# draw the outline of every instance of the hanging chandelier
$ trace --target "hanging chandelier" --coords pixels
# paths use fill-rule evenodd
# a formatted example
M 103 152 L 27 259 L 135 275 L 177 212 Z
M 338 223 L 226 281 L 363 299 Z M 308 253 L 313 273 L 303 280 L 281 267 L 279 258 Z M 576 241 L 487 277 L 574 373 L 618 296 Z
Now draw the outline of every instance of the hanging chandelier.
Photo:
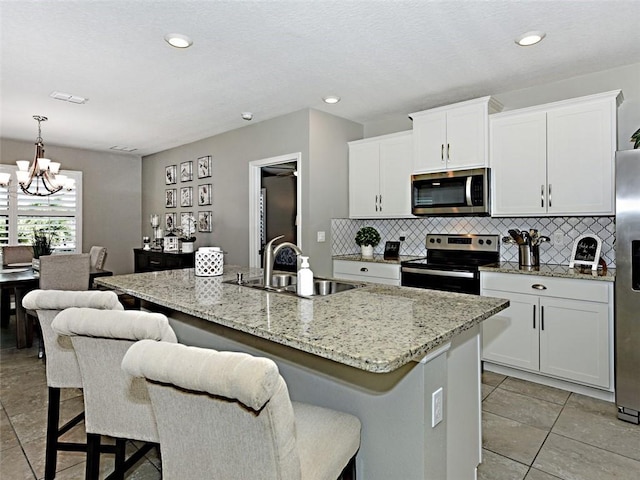
M 28 160 L 20 160 L 16 161 L 18 168 L 16 174 L 18 182 L 23 192 L 29 195 L 40 196 L 46 196 L 51 195 L 63 189 L 71 190 L 75 184 L 75 180 L 71 179 L 64 175 L 58 173 L 60 168 L 60 163 L 51 161 L 50 159 L 44 157 L 44 147 L 43 140 L 41 136 L 41 122 L 48 121 L 47 117 L 36 115 L 32 116 L 38 123 L 38 136 L 35 143 L 36 149 L 33 162 L 31 165 Z

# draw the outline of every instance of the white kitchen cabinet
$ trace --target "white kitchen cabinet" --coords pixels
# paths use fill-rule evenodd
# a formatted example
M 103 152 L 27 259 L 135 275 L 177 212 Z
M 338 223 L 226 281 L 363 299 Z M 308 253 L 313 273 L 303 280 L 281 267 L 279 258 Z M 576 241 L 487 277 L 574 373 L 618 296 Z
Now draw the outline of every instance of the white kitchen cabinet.
M 616 148 L 616 111 L 622 97 L 620 90 L 546 105 L 496 114 L 490 117 L 490 163 L 492 178 L 492 216 L 587 215 L 614 215 L 614 155 Z
M 412 131 L 349 142 L 349 218 L 388 218 L 411 217 L 411 191 L 410 178 L 412 167 Z
M 400 284 L 400 264 L 379 263 L 362 261 L 333 260 L 333 277 L 348 280 L 378 283 L 399 286 Z
M 500 111 L 501 105 L 489 96 L 477 99 L 415 113 L 409 114 L 413 121 L 414 164 L 412 172 L 416 173 L 484 167 L 488 164 L 488 114 Z
M 492 272 L 481 272 L 481 295 L 510 299 L 510 307 L 484 322 L 482 328 L 483 360 L 552 377 L 606 390 L 613 390 L 612 360 L 613 348 L 613 310 L 612 306 L 613 292 L 611 282 L 543 277 L 531 275 L 504 274 Z

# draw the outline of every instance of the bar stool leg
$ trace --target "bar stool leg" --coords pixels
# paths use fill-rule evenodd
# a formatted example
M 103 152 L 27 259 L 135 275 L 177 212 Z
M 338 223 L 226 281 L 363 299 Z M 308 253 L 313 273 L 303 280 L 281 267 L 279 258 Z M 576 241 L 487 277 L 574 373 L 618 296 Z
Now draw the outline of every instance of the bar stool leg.
M 100 455 L 100 434 L 87 433 L 87 454 L 85 476 L 85 480 L 99 480 Z
M 46 441 L 45 464 L 45 480 L 52 480 L 55 478 L 57 459 L 58 432 L 60 401 L 60 388 L 48 387 L 48 409 L 47 428 Z

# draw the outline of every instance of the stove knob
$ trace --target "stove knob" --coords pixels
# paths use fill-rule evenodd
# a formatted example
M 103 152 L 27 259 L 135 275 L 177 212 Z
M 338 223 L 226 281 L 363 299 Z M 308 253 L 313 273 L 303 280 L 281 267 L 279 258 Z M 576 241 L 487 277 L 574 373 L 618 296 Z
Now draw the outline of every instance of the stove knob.
M 430 241 L 430 243 L 434 243 L 434 239 L 432 238 L 428 241 Z
M 439 238 L 436 240 L 439 245 L 441 243 L 441 239 Z
M 480 245 L 483 245 L 484 244 L 484 240 L 480 239 L 479 242 Z
M 488 239 L 486 241 L 487 245 L 491 245 L 492 244 L 492 240 Z

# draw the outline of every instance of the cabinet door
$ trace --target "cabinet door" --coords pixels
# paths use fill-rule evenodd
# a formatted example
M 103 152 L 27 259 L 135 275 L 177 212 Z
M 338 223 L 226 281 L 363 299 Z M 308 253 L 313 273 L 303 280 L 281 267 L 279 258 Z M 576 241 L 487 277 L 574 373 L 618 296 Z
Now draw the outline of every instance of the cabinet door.
M 558 214 L 614 214 L 614 201 L 613 178 L 615 145 L 615 100 L 599 100 L 577 105 L 549 110 L 547 131 L 548 145 L 548 179 L 549 213 Z
M 442 171 L 446 169 L 446 113 L 443 111 L 433 113 L 420 116 L 413 121 L 414 167 L 413 169 L 415 173 L 434 171 Z
M 488 129 L 487 106 L 483 103 L 450 109 L 447 111 L 445 155 L 448 169 L 459 169 L 483 167 L 487 165 L 487 135 Z
M 375 217 L 379 215 L 379 142 L 370 142 L 361 144 L 349 145 L 349 216 L 352 218 L 362 218 Z
M 539 371 L 538 296 L 491 290 L 483 290 L 481 295 L 507 299 L 511 302 L 509 307 L 483 322 L 482 327 L 482 359 L 532 371 Z
M 608 304 L 552 298 L 541 298 L 540 353 L 540 372 L 599 387 L 610 388 L 610 341 Z
M 412 153 L 412 134 L 380 141 L 380 216 L 385 217 L 411 216 L 411 189 Z
M 526 114 L 491 118 L 490 129 L 490 161 L 492 180 L 492 216 L 537 215 L 546 213 L 546 112 L 535 112 Z

